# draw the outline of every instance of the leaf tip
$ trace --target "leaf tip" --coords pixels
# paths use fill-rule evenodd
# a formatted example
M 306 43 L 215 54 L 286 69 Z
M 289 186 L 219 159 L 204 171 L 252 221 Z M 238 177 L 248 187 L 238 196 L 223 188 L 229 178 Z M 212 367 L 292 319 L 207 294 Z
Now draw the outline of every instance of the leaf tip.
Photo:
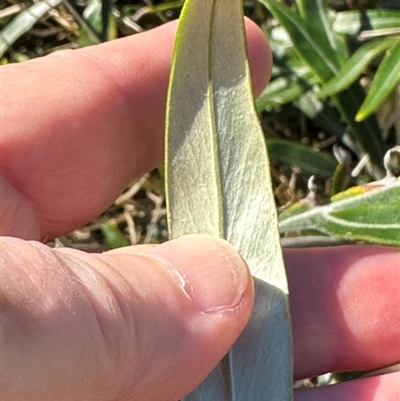
M 361 122 L 367 118 L 368 116 L 369 115 L 363 112 L 358 112 L 355 117 L 355 121 L 357 122 Z

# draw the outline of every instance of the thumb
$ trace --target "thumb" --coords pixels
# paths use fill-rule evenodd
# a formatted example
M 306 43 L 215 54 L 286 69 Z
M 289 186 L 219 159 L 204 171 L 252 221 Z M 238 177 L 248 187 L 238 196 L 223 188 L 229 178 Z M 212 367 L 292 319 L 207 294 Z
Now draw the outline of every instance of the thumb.
M 1 295 L 0 332 L 2 358 L 1 373 L 1 400 L 6 401 L 42 401 L 105 400 L 176 401 L 196 387 L 224 356 L 242 331 L 250 315 L 253 303 L 253 286 L 250 274 L 243 260 L 226 241 L 206 236 L 188 236 L 157 246 L 141 249 L 139 254 L 131 247 L 99 255 L 85 253 L 70 249 L 51 249 L 39 243 L 4 237 L 0 243 L 2 275 L 0 282 Z

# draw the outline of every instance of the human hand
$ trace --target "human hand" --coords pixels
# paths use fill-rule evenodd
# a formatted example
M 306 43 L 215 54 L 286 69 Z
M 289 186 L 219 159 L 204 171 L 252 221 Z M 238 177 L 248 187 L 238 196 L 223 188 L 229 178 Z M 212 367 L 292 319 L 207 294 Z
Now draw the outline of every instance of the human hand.
M 253 304 L 253 288 L 246 266 L 226 242 L 202 236 L 191 236 L 149 248 L 129 247 L 97 255 L 66 249 L 51 249 L 36 241 L 64 234 L 92 219 L 111 204 L 132 178 L 156 166 L 162 159 L 164 108 L 175 24 L 169 24 L 153 31 L 79 51 L 67 52 L 18 65 L 2 67 L 2 103 L 0 232 L 5 236 L 0 241 L 1 275 L 0 339 L 1 343 L 1 397 L 2 401 L 147 400 L 175 401 L 193 389 L 210 371 L 229 349 L 246 324 Z M 348 248 L 295 251 L 286 252 L 295 345 L 295 376 L 301 378 L 336 370 L 372 369 L 400 360 L 399 271 L 400 253 L 397 249 L 352 247 Z M 360 380 L 326 388 L 301 390 L 296 393 L 297 400 L 397 400 L 400 392 L 397 385 L 398 372 L 380 377 Z M 267 80 L 271 59 L 263 35 L 250 22 L 247 26 L 255 92 L 259 93 Z M 220 306 L 218 313 L 208 311 L 210 306 Z

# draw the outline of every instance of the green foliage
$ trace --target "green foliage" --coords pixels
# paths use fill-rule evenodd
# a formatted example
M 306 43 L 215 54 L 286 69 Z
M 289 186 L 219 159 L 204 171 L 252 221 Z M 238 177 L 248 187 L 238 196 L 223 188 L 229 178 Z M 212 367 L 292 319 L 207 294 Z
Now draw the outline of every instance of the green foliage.
M 118 225 L 113 221 L 111 220 L 103 225 L 102 225 L 101 229 L 105 238 L 108 247 L 112 249 L 122 247 L 129 245 L 129 243 L 125 237 L 121 232 L 119 229 Z
M 323 86 L 322 90 L 317 93 L 317 97 L 321 97 L 334 95 L 344 90 L 353 84 L 361 75 L 372 61 L 393 45 L 393 39 L 385 39 L 365 43 L 357 49 L 351 58 L 349 58 L 343 67 L 336 76 L 325 85 Z
M 400 181 L 392 185 L 366 191 L 362 188 L 353 191 L 349 196 L 325 206 L 317 207 L 305 212 L 294 215 L 282 215 L 280 221 L 280 233 L 293 232 L 298 232 L 311 229 L 316 230 L 324 234 L 348 240 L 361 240 L 383 244 L 400 246 Z
M 301 134 L 306 145 L 295 143 L 296 131 L 291 131 L 286 114 L 282 131 L 286 139 L 268 139 L 269 154 L 274 163 L 274 178 L 282 173 L 288 176 L 291 172 L 281 164 L 301 167 L 301 172 L 297 180 L 296 199 L 284 200 L 279 205 L 292 203 L 304 196 L 302 192 L 309 174 L 313 174 L 324 180 L 334 175 L 328 183 L 323 183 L 326 188 L 332 188 L 332 192 L 326 191 L 324 196 L 347 189 L 351 167 L 341 168 L 328 153 L 331 148 L 326 144 L 320 148 L 315 125 L 323 130 L 322 142 L 336 138 L 336 143 L 342 143 L 361 159 L 366 152 L 370 155 L 369 173 L 352 179 L 352 183 L 359 191 L 363 183 L 382 176 L 382 156 L 389 143 L 393 144 L 393 136 L 385 144 L 374 116 L 378 107 L 389 105 L 387 98 L 400 81 L 400 10 L 374 9 L 370 2 L 364 9 L 337 12 L 325 5 L 336 3 L 323 0 L 295 0 L 291 1 L 263 0 L 259 2 L 244 1 L 244 7 L 247 14 L 258 21 L 268 33 L 275 60 L 272 81 L 256 102 L 257 112 L 273 111 L 273 114 L 262 113 L 263 125 L 269 128 L 268 121 L 274 120 L 273 129 L 277 124 L 276 119 L 294 107 L 284 108 L 282 113 L 277 111 L 285 104 L 291 103 L 313 122 L 307 121 Z M 39 1 L 35 4 L 25 1 L 15 4 L 10 0 L 1 4 L 0 37 L 0 51 L 3 63 L 24 61 L 36 55 L 46 54 L 58 49 L 90 45 L 122 35 L 140 32 L 178 17 L 184 0 L 162 0 L 151 2 L 134 0 L 128 4 L 122 1 L 90 0 L 84 5 L 55 0 Z M 40 36 L 48 27 L 62 33 L 45 40 L 42 48 Z M 400 137 L 400 121 L 394 111 L 385 121 L 397 122 L 397 141 Z M 65 37 L 63 42 L 57 42 L 55 36 Z M 369 83 L 363 88 L 359 86 L 360 81 Z M 265 4 L 276 18 L 271 18 Z M 290 9 L 282 4 L 292 4 Z M 108 241 L 105 231 L 103 240 Z M 256 183 L 261 180 L 257 174 Z M 276 136 L 275 132 L 266 135 Z
M 268 159 L 262 131 L 254 107 L 248 62 L 246 56 L 241 0 L 188 0 L 183 10 L 176 40 L 167 107 L 165 175 L 168 219 L 171 238 L 191 233 L 205 233 L 227 239 L 244 257 L 256 279 L 256 300 L 253 316 L 244 332 L 228 355 L 212 373 L 186 400 L 218 400 L 259 399 L 261 393 L 271 401 L 290 400 L 292 391 L 292 367 L 293 361 L 287 295 L 288 290 L 279 242 L 274 199 L 272 191 Z
M 259 111 L 272 108 L 293 101 L 303 112 L 341 140 L 346 136 L 339 117 L 332 113 L 329 101 L 319 99 L 325 96 L 330 96 L 334 106 L 349 128 L 349 135 L 346 139 L 346 144 L 361 158 L 366 152 L 370 159 L 369 170 L 373 177 L 378 178 L 383 175 L 382 160 L 386 146 L 381 131 L 373 114 L 400 82 L 400 53 L 397 39 L 390 38 L 374 40 L 363 45 L 351 56 L 346 40 L 349 33 L 354 35 L 364 28 L 363 22 L 368 21 L 371 27 L 400 27 L 399 13 L 388 10 L 355 11 L 336 13 L 328 9 L 326 1 L 296 0 L 298 13 L 277 0 L 260 0 L 280 23 L 279 27 L 272 25 L 266 28 L 275 54 L 286 66 L 286 73 L 278 74 L 257 101 L 257 107 Z M 372 82 L 367 99 L 358 81 L 368 65 L 383 53 L 387 53 Z M 358 38 L 352 37 L 350 43 L 354 44 Z M 287 36 L 278 31 L 283 28 Z
M 287 103 L 293 102 L 300 98 L 304 93 L 312 88 L 318 81 L 313 72 L 306 66 L 299 66 L 293 70 L 292 75 L 286 76 L 283 74 L 274 79 L 264 90 L 257 100 L 256 107 L 257 105 L 257 110 L 261 111 L 265 109 L 271 109 Z
M 117 38 L 116 21 L 114 16 L 107 8 L 107 1 L 95 0 L 89 0 L 83 12 L 82 17 L 85 24 L 81 24 L 81 31 L 78 40 L 78 44 L 83 47 L 98 43 L 103 40 L 111 40 Z
M 388 37 L 373 39 L 357 47 L 352 57 L 344 47 L 344 33 L 353 35 L 353 44 L 356 40 L 355 35 L 365 28 L 365 21 L 369 21 L 369 28 L 400 28 L 400 13 L 382 10 L 372 10 L 366 13 L 359 11 L 336 13 L 330 11 L 320 2 L 297 1 L 299 14 L 274 0 L 260 0 L 266 5 L 286 30 L 287 36 L 278 31 L 281 27 L 269 29 L 269 35 L 274 53 L 278 55 L 278 59 L 285 61 L 286 70 L 277 71 L 275 77 L 257 101 L 257 110 L 270 109 L 288 102 L 294 102 L 307 115 L 326 129 L 340 137 L 341 124 L 328 105 L 322 98 L 329 95 L 348 125 L 353 128 L 351 142 L 347 144 L 361 157 L 367 148 L 370 156 L 375 154 L 375 166 L 381 166 L 383 158 L 381 151 L 377 152 L 366 144 L 362 137 L 363 132 L 354 130 L 356 120 L 363 120 L 374 112 L 387 98 L 400 82 L 400 56 L 399 39 L 395 37 Z M 295 231 L 301 234 L 315 229 L 323 234 L 346 239 L 371 241 L 394 245 L 399 243 L 397 233 L 400 227 L 396 210 L 400 209 L 399 198 L 394 195 L 386 198 L 386 194 L 397 194 L 396 190 L 385 191 L 379 196 L 368 193 L 346 203 L 334 203 L 330 205 L 313 209 L 306 201 L 302 202 L 291 208 L 280 216 L 280 228 L 282 233 Z M 357 82 L 370 64 L 383 54 L 384 57 L 372 81 L 367 98 L 360 91 Z M 382 136 L 374 121 L 366 125 L 365 137 L 383 150 Z M 339 165 L 335 172 L 332 188 L 342 188 L 344 181 L 348 180 L 344 166 Z M 291 156 L 290 150 L 285 150 L 280 161 L 307 169 L 297 157 Z M 338 195 L 335 199 L 360 194 L 367 191 L 362 185 Z M 376 202 L 375 214 L 369 212 L 371 206 L 368 202 Z M 389 226 L 384 220 L 387 215 L 391 216 L 393 226 Z M 359 223 L 367 213 L 371 217 L 371 221 Z M 271 147 L 270 152 L 272 159 L 280 159 L 274 156 L 275 150 Z M 304 161 L 313 159 L 304 155 L 300 158 Z M 342 205 L 345 211 L 334 214 Z M 372 170 L 376 178 L 381 175 Z M 316 152 L 309 148 L 309 153 Z M 348 113 L 343 114 L 344 107 Z
M 360 121 L 364 120 L 382 104 L 400 83 L 400 36 L 389 48 L 371 84 L 368 95 L 356 116 L 356 120 Z
M 330 178 L 334 173 L 337 163 L 335 159 L 332 156 L 314 151 L 310 147 L 285 140 L 275 139 L 267 139 L 267 144 L 269 153 L 272 160 L 278 161 L 300 167 L 305 174 L 316 175 L 325 178 Z
M 343 67 L 336 77 L 323 87 L 317 96 L 325 96 L 334 95 L 346 89 L 357 80 L 370 64 L 374 60 L 384 52 L 385 56 L 373 79 L 367 96 L 356 116 L 356 121 L 362 121 L 378 109 L 400 83 L 400 11 L 379 9 L 366 11 L 350 11 L 337 14 L 334 29 L 338 32 L 349 35 L 360 36 L 360 32 L 367 29 L 370 35 L 364 35 L 373 39 L 359 47 Z M 383 39 L 374 37 L 398 32 L 394 37 L 388 36 Z
M 357 10 L 338 12 L 334 22 L 334 30 L 336 33 L 348 35 L 355 37 L 363 31 L 368 30 L 377 30 L 399 28 L 400 14 L 400 10 L 373 9 L 369 10 Z

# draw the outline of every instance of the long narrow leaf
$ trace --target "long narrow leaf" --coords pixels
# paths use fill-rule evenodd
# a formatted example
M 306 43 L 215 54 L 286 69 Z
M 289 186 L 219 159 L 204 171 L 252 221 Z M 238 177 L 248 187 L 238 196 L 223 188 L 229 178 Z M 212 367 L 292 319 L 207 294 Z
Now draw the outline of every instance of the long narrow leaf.
M 318 99 L 313 91 L 309 91 L 304 94 L 295 101 L 294 100 L 294 105 L 298 107 L 305 115 L 315 122 L 316 125 L 324 129 L 328 133 L 334 134 L 338 138 L 343 139 L 346 131 L 346 127 L 341 120 L 341 116 L 337 109 L 330 105 L 325 101 Z
M 304 20 L 297 14 L 289 8 L 276 0 L 258 0 L 268 8 L 286 30 L 291 38 L 297 52 L 306 61 L 313 59 L 313 63 L 308 63 L 310 67 L 320 79 L 323 83 L 329 81 L 340 69 L 335 60 L 332 59 L 330 49 L 325 47 L 323 44 L 318 42 L 318 38 L 315 38 L 308 26 L 307 21 Z
M 185 4 L 178 29 L 168 98 L 166 159 L 167 203 L 170 238 L 190 233 L 206 233 L 225 237 L 245 258 L 255 278 L 256 296 L 254 312 L 246 329 L 229 354 L 204 382 L 185 400 L 253 400 L 267 398 L 271 401 L 290 400 L 292 391 L 292 356 L 287 294 L 288 290 L 281 253 L 265 143 L 254 107 L 244 33 L 241 0 L 188 0 Z
M 317 93 L 317 97 L 331 96 L 339 92 L 344 90 L 356 81 L 365 69 L 371 62 L 375 58 L 394 44 L 392 39 L 385 39 L 383 40 L 369 42 L 360 47 L 347 62 L 337 76 L 335 77 L 323 87 L 321 91 Z
M 97 0 L 89 0 L 85 9 L 82 14 L 83 20 L 81 23 L 80 35 L 77 43 L 82 47 L 100 43 L 100 41 L 112 40 L 116 38 L 117 35 L 116 22 L 115 18 L 109 8 L 111 7 L 110 0 L 105 1 Z
M 338 68 L 343 66 L 348 56 L 348 51 L 347 46 L 343 38 L 335 33 L 333 29 L 333 24 L 334 18 L 333 14 L 328 8 L 326 0 L 296 0 L 302 19 L 308 21 L 312 21 L 312 23 L 308 24 L 308 28 L 315 39 L 320 45 L 320 46 L 330 50 L 328 55 Z
M 372 9 L 374 10 L 356 11 L 348 11 L 337 13 L 336 19 L 333 26 L 336 32 L 348 35 L 356 35 L 363 30 L 368 30 L 387 29 L 399 27 L 400 23 L 400 11 L 398 10 Z
M 318 82 L 313 73 L 308 68 L 298 74 L 287 77 L 282 76 L 272 81 L 265 89 L 256 101 L 257 110 L 261 111 L 265 109 L 280 106 L 296 100 Z
M 271 160 L 275 160 L 295 166 L 300 167 L 304 173 L 312 175 L 317 175 L 324 178 L 328 178 L 332 176 L 335 170 L 337 163 L 334 158 L 326 154 L 320 153 L 307 146 L 285 140 L 273 139 L 267 139 L 268 150 L 270 155 Z
M 367 119 L 361 122 L 356 121 L 356 115 L 360 108 L 365 95 L 363 90 L 359 84 L 355 83 L 347 90 L 343 91 L 331 97 L 335 103 L 337 108 L 350 128 L 350 132 L 353 144 L 353 149 L 357 148 L 357 154 L 362 155 L 368 153 L 370 160 L 370 173 L 377 179 L 383 177 L 384 173 L 382 160 L 385 152 L 385 146 L 381 130 L 375 117 L 372 115 Z
M 299 231 L 313 229 L 332 236 L 349 240 L 364 240 L 372 242 L 390 245 L 400 245 L 400 183 L 386 188 L 378 189 L 359 195 L 338 201 L 326 206 L 318 207 L 304 213 L 285 219 L 280 222 L 280 231 L 283 233 L 290 231 Z
M 362 121 L 370 115 L 383 103 L 396 87 L 396 86 L 400 84 L 400 39 L 397 39 L 388 51 L 378 70 L 375 75 L 367 96 L 356 117 L 357 121 Z

